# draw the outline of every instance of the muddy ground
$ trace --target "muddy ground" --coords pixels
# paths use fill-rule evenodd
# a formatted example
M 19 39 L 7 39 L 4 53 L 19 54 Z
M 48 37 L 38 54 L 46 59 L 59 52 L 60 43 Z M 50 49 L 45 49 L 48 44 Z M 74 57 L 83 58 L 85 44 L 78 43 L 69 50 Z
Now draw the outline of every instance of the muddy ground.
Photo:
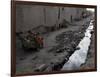
M 73 22 L 73 25 L 69 25 L 67 28 L 63 28 L 52 32 L 50 32 L 47 34 L 43 35 L 44 37 L 44 44 L 43 48 L 37 51 L 35 50 L 27 51 L 23 49 L 21 45 L 21 41 L 20 41 L 17 36 L 16 39 L 16 72 L 17 74 L 38 72 L 43 72 L 56 71 L 60 71 L 60 70 L 63 66 L 65 62 L 67 62 L 69 58 L 73 53 L 75 50 L 80 49 L 76 47 L 79 43 L 82 38 L 84 37 L 84 33 L 86 29 L 89 26 L 90 18 L 89 16 L 88 18 L 86 18 L 76 22 Z M 81 66 L 82 69 L 85 67 L 91 66 L 90 65 L 92 62 L 92 60 L 90 64 L 90 62 L 91 58 L 89 58 L 90 56 L 88 56 L 89 60 L 88 58 L 86 64 L 82 65 L 84 66 Z M 95 47 L 90 47 L 89 53 L 90 52 L 94 51 L 90 48 L 94 48 Z M 93 54 L 92 56 L 94 56 Z M 93 63 L 94 65 L 94 62 Z

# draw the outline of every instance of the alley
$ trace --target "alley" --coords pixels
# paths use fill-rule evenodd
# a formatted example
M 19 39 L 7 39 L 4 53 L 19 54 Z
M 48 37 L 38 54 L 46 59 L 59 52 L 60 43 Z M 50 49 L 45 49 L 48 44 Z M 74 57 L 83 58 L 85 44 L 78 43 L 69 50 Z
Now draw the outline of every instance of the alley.
M 51 32 L 48 34 L 44 35 L 44 43 L 43 48 L 38 51 L 31 51 L 29 52 L 25 51 L 20 47 L 21 48 L 17 50 L 17 57 L 16 55 L 17 62 L 16 60 L 17 64 L 16 65 L 17 69 L 17 73 L 24 72 L 22 73 L 36 71 L 41 71 L 41 69 L 42 67 L 41 66 L 42 64 L 45 71 L 51 71 L 60 70 L 65 62 L 68 61 L 69 58 L 76 49 L 76 47 L 80 41 L 84 36 L 84 33 L 87 27 L 89 26 L 90 19 L 89 17 L 87 18 L 76 22 L 71 25 L 68 26 L 68 28 L 63 28 L 59 30 L 52 32 Z M 59 39 L 62 39 L 62 42 L 59 41 Z M 55 69 L 55 67 L 58 67 L 58 69 Z M 62 37 L 64 36 L 66 35 L 66 37 Z M 74 48 L 72 47 L 74 44 Z M 41 67 L 41 68 L 40 68 L 38 68 L 39 66 Z M 83 28 L 84 25 L 84 30 Z M 67 48 L 67 52 L 66 50 Z M 74 25 L 75 24 L 75 27 Z M 75 39 L 72 39 L 73 38 Z

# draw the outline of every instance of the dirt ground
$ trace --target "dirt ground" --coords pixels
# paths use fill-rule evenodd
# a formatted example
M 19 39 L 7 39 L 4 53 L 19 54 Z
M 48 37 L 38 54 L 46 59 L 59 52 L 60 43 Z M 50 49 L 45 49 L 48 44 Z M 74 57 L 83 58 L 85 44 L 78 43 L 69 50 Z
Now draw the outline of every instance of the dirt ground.
M 43 48 L 37 51 L 35 50 L 30 51 L 26 51 L 22 48 L 21 43 L 21 42 L 18 38 L 17 36 L 16 39 L 16 72 L 17 74 L 28 73 L 39 72 L 43 71 L 41 72 L 47 71 L 45 72 L 54 71 L 60 71 L 60 70 L 66 61 L 68 61 L 69 58 L 72 54 L 77 48 L 76 47 L 80 41 L 84 36 L 85 29 L 88 27 L 88 23 L 86 23 L 90 21 L 90 18 L 89 17 L 80 21 L 74 22 L 72 23 L 76 25 L 75 26 L 69 25 L 68 28 L 64 28 L 47 34 L 45 35 L 44 36 L 44 44 Z M 81 68 L 83 69 L 85 66 L 87 69 L 89 65 L 90 69 L 94 63 L 94 61 L 92 57 L 94 53 L 93 50 L 94 46 L 93 48 L 94 43 L 91 43 L 91 44 L 89 52 L 88 58 L 86 62 L 86 64 L 82 65 Z M 87 26 L 82 26 L 82 25 L 86 25 Z

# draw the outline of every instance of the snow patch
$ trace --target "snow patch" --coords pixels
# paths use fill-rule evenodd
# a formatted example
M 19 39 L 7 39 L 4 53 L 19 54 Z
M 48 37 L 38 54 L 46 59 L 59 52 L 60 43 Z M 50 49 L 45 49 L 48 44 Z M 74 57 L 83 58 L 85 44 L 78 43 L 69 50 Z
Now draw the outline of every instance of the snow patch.
M 67 62 L 66 62 L 61 70 L 73 70 L 74 68 L 74 70 L 79 68 L 81 64 L 85 63 L 85 61 L 87 57 L 88 50 L 90 45 L 91 39 L 90 41 L 91 36 L 91 32 L 93 29 L 93 22 L 92 24 L 93 20 L 91 20 L 91 21 L 88 28 L 86 29 L 85 36 L 80 42 L 77 47 L 81 48 L 80 49 L 75 51 L 71 56 Z

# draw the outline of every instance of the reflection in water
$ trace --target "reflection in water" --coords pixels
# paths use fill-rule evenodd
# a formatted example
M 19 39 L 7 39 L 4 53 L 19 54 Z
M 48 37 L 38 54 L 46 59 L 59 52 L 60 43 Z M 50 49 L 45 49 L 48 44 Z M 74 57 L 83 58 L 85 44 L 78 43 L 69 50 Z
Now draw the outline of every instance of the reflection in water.
M 81 64 L 85 63 L 85 62 L 87 55 L 90 44 L 91 40 L 90 41 L 91 36 L 91 32 L 93 29 L 93 22 L 92 24 L 93 20 L 91 20 L 91 21 L 88 28 L 87 28 L 85 33 L 85 37 L 82 39 L 77 47 L 81 48 L 80 49 L 75 51 L 71 56 L 68 61 L 69 62 L 66 62 L 61 70 L 73 70 L 74 68 L 74 70 L 79 68 Z

